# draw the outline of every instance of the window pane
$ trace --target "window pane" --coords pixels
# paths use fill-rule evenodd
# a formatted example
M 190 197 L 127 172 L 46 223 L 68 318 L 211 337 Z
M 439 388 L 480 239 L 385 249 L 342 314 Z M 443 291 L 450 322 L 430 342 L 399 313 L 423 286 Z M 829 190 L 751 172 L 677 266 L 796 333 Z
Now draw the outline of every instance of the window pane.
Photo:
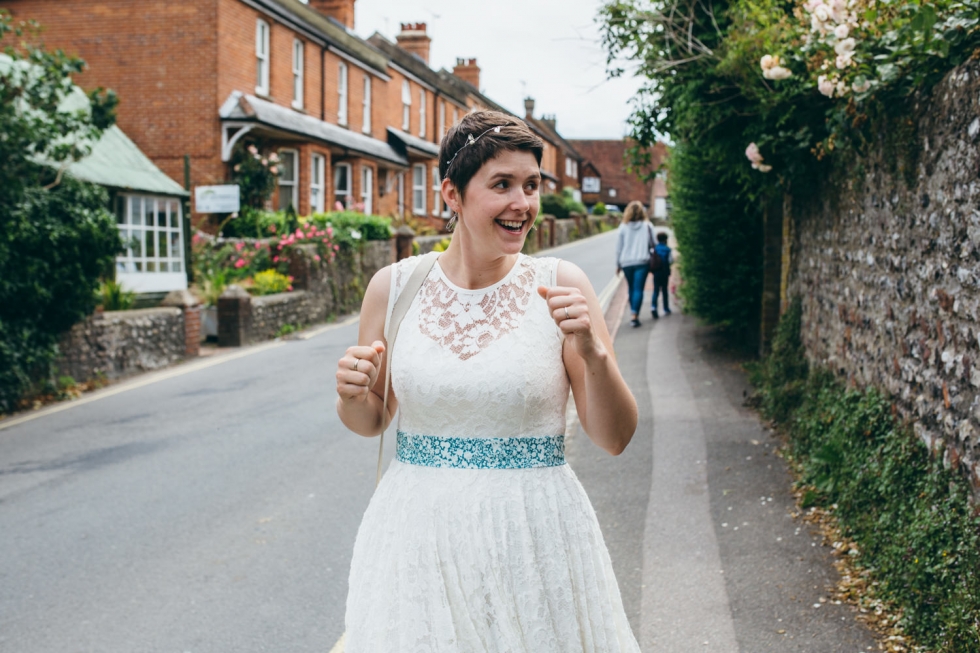
M 346 165 L 338 165 L 335 169 L 335 194 L 347 193 L 349 188 L 349 167 Z
M 126 224 L 126 199 L 122 196 L 117 196 L 115 206 L 116 210 L 117 224 Z
M 166 228 L 167 224 L 166 203 L 163 201 L 156 202 L 157 208 L 157 226 Z
M 170 232 L 170 257 L 174 259 L 181 259 L 179 232 Z
M 159 264 L 159 271 L 163 272 L 167 272 L 169 271 L 169 267 L 168 262 L 164 261 Z
M 154 226 L 155 202 L 149 198 L 144 198 L 143 204 L 144 214 L 144 224 L 149 227 Z
M 138 273 L 139 272 L 143 271 L 143 265 L 141 261 L 136 261 L 134 265 L 135 265 L 135 269 Z
M 140 229 L 133 229 L 129 239 L 129 243 L 132 252 L 132 256 L 139 258 L 143 256 L 143 231 Z
M 155 231 L 147 230 L 145 233 L 145 237 L 144 241 L 145 245 L 145 255 L 148 259 L 155 256 Z
M 279 195 L 278 210 L 287 210 L 293 203 L 293 186 L 294 185 L 280 182 L 279 191 Z
M 295 167 L 295 152 L 288 151 L 280 152 L 281 163 L 280 164 L 280 181 L 288 183 L 294 181 L 296 172 Z
M 181 272 L 182 270 L 182 266 L 181 262 L 177 261 L 171 263 L 171 271 L 174 272 Z
M 179 228 L 181 227 L 179 219 L 180 215 L 179 206 L 177 201 L 169 201 L 170 224 L 171 228 Z
M 157 241 L 158 245 L 157 250 L 157 256 L 160 258 L 166 258 L 168 250 L 167 237 L 167 231 L 158 231 L 157 234 Z
M 149 272 L 155 272 L 156 270 L 156 262 L 154 261 L 148 261 L 146 264 L 146 271 Z
M 139 197 L 130 197 L 130 217 L 133 225 L 141 225 L 142 221 L 141 217 L 142 213 L 141 202 Z

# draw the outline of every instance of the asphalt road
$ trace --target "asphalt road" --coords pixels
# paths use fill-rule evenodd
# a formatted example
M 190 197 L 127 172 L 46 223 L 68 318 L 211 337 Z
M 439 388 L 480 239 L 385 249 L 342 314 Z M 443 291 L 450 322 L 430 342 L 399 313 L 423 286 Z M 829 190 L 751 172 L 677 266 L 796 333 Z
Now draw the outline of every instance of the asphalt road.
M 350 434 L 335 415 L 335 362 L 356 338 L 356 323 L 348 323 L 304 340 L 289 340 L 244 350 L 239 358 L 206 360 L 184 365 L 97 393 L 88 401 L 5 428 L 0 421 L 0 651 L 24 653 L 248 652 L 252 651 L 297 652 L 329 651 L 342 632 L 350 555 L 359 521 L 373 491 L 377 441 Z M 614 276 L 614 234 L 605 234 L 554 252 L 585 269 L 599 293 Z
M 357 526 L 373 491 L 377 441 L 349 434 L 334 414 L 334 365 L 347 346 L 356 340 L 356 324 L 350 319 L 303 340 L 277 341 L 150 374 L 39 413 L 26 422 L 0 421 L 0 651 L 22 653 L 133 653 L 328 652 L 341 637 L 350 557 Z M 594 504 L 619 581 L 627 614 L 644 652 L 672 653 L 851 652 L 870 650 L 875 644 L 848 607 L 826 600 L 837 574 L 819 537 L 794 518 L 789 475 L 775 451 L 777 440 L 741 402 L 748 387 L 743 372 L 713 331 L 676 312 L 670 317 L 632 329 L 625 314 L 615 345 L 621 368 L 639 403 L 640 421 L 632 443 L 620 457 L 607 456 L 573 426 L 568 433 L 567 456 Z M 605 234 L 553 252 L 583 267 L 599 294 L 612 281 L 615 234 Z

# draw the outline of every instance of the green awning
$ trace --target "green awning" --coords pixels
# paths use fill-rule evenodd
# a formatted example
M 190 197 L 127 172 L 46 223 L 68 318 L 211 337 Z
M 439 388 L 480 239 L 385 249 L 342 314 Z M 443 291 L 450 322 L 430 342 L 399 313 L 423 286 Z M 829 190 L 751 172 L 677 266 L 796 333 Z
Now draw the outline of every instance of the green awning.
M 121 129 L 114 125 L 103 133 L 89 155 L 69 165 L 66 172 L 77 179 L 105 186 L 129 191 L 187 197 L 189 193 L 154 165 L 125 134 Z

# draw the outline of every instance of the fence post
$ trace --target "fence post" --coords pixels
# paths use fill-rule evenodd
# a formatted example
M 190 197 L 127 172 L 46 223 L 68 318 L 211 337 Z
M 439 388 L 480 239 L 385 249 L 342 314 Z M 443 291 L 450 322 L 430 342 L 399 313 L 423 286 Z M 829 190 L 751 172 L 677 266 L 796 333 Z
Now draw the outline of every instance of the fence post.
M 251 299 L 247 292 L 239 286 L 231 284 L 221 295 L 218 300 L 218 345 L 224 347 L 236 347 L 246 345 L 250 339 L 251 323 Z
M 396 262 L 412 256 L 412 244 L 416 234 L 408 225 L 402 225 L 395 231 L 396 247 Z
M 174 307 L 181 309 L 184 319 L 185 355 L 189 357 L 197 357 L 200 352 L 201 330 L 201 308 L 197 299 L 189 290 L 173 290 L 161 301 L 161 306 Z

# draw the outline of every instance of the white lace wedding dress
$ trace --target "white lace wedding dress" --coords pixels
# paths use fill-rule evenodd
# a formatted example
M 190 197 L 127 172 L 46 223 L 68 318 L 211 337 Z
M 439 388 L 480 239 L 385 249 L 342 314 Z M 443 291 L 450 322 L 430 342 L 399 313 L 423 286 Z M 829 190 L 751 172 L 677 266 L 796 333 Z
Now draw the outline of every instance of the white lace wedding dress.
M 393 355 L 392 379 L 400 410 L 396 458 L 387 470 L 363 518 L 354 547 L 346 619 L 346 653 L 599 653 L 638 652 L 593 508 L 576 476 L 564 461 L 564 417 L 569 387 L 562 361 L 562 336 L 536 286 L 554 285 L 558 259 L 521 257 L 507 276 L 491 287 L 470 291 L 451 284 L 436 262 L 401 325 Z M 419 260 L 415 256 L 395 264 L 388 311 Z

